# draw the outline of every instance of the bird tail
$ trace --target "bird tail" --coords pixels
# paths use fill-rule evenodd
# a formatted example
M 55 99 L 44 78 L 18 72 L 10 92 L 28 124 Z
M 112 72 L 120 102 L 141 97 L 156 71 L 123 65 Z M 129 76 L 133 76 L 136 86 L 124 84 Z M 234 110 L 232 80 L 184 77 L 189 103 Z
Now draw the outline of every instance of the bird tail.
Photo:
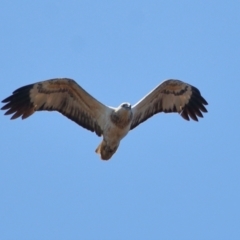
M 109 146 L 105 140 L 103 140 L 99 145 L 95 151 L 98 155 L 99 154 L 102 160 L 109 160 L 116 151 L 119 145 L 118 145 L 114 147 L 113 148 Z

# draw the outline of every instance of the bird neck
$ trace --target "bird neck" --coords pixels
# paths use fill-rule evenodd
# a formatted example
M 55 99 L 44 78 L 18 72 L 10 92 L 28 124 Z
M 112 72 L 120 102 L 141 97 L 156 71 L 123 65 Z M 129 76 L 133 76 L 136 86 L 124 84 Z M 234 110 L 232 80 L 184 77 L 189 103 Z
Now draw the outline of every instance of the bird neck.
M 111 119 L 114 124 L 118 127 L 120 128 L 124 128 L 129 125 L 132 119 L 132 111 L 130 111 L 123 109 L 121 109 L 117 111 L 113 111 L 111 115 Z

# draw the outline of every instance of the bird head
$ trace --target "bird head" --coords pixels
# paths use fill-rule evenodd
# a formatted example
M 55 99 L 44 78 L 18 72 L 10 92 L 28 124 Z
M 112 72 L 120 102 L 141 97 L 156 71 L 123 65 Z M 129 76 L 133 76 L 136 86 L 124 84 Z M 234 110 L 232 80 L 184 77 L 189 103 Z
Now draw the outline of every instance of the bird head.
M 127 110 L 131 110 L 131 104 L 129 103 L 122 103 L 120 106 L 120 108 L 123 108 Z

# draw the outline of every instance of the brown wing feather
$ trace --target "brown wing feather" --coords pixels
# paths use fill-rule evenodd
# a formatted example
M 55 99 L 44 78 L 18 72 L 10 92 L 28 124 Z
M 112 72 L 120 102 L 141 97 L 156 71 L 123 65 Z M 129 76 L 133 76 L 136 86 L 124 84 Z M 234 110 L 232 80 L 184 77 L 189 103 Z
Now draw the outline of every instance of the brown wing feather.
M 58 111 L 81 126 L 91 131 L 95 132 L 99 137 L 102 133 L 106 118 L 106 116 L 111 109 L 96 100 L 82 88 L 72 79 L 62 78 L 64 79 L 53 79 L 28 85 L 20 88 L 14 91 L 13 94 L 2 101 L 5 105 L 1 109 L 6 111 L 5 115 L 14 114 L 10 119 L 15 119 L 21 116 L 24 119 L 30 116 L 36 111 L 46 110 L 51 111 Z
M 192 119 L 198 122 L 198 117 L 203 117 L 202 112 L 208 112 L 204 106 L 204 105 L 208 105 L 207 101 L 202 97 L 200 91 L 195 87 L 181 81 L 177 80 L 170 79 L 165 81 L 159 85 L 151 92 L 136 104 L 133 107 L 133 120 L 131 126 L 131 130 L 155 114 L 162 112 L 168 113 L 173 112 L 178 112 L 186 120 Z

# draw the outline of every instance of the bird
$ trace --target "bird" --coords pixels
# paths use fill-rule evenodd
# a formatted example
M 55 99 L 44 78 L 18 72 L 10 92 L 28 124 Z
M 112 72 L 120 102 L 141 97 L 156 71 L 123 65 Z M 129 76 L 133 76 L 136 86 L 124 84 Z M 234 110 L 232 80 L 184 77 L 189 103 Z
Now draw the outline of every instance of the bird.
M 12 95 L 1 101 L 6 104 L 0 110 L 7 110 L 4 115 L 13 114 L 10 119 L 15 119 L 19 117 L 25 119 L 32 115 L 35 111 L 57 111 L 82 127 L 96 133 L 97 136 L 102 137 L 102 140 L 94 152 L 100 155 L 101 160 L 109 160 L 117 150 L 121 141 L 129 132 L 154 115 L 161 112 L 168 113 L 179 113 L 182 118 L 189 121 L 191 119 L 197 122 L 199 117 L 203 118 L 203 113 L 207 113 L 205 106 L 209 104 L 202 96 L 200 92 L 196 87 L 177 79 L 169 79 L 162 82 L 158 86 L 145 96 L 133 106 L 127 102 L 122 103 L 116 108 L 105 105 L 93 97 L 71 78 L 56 78 L 38 82 L 21 87 L 15 90 Z

